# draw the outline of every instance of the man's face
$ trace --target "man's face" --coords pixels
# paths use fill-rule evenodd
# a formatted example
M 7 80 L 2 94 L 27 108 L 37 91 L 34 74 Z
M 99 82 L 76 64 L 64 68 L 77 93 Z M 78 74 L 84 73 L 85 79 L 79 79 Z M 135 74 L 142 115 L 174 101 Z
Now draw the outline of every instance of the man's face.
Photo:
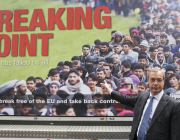
M 150 71 L 148 82 L 150 90 L 152 94 L 152 95 L 156 95 L 161 92 L 164 86 L 164 84 L 163 73 L 160 71 L 152 71 L 151 73 Z
M 87 47 L 83 47 L 82 51 L 84 56 L 88 56 L 90 51 L 91 50 Z
M 146 76 L 149 71 L 150 71 L 150 67 L 146 68 L 145 66 L 144 68 L 144 73 Z
M 72 72 L 74 73 L 70 73 L 68 77 L 68 79 L 70 83 L 70 84 L 75 85 L 79 79 L 79 77 L 76 73 Z
M 140 28 L 143 30 L 145 30 L 147 26 L 145 25 L 147 24 L 141 24 Z
M 18 92 L 22 94 L 23 95 L 27 94 L 26 93 L 26 84 L 22 84 L 18 87 L 17 91 L 18 89 Z
M 117 41 L 115 42 L 120 42 L 122 38 L 121 37 L 120 35 L 117 35 L 115 39 Z
M 123 50 L 126 55 L 129 51 L 130 49 L 130 47 L 128 45 L 123 45 L 122 48 L 122 52 Z
M 115 64 L 119 64 L 120 60 L 120 56 L 118 55 L 114 55 L 112 56 L 113 60 L 114 65 Z
M 151 51 L 151 55 L 155 57 L 158 51 L 158 49 L 155 49 L 152 53 Z
M 131 90 L 132 86 L 131 84 L 126 84 L 122 85 L 122 87 L 127 89 L 130 90 Z
M 59 74 L 55 74 L 55 75 L 50 76 L 51 80 L 54 81 L 59 81 Z
M 157 47 L 160 45 L 158 41 L 154 41 L 153 43 L 154 47 Z M 158 49 L 159 49 L 160 48 L 158 48 Z
M 63 67 L 63 71 L 65 71 L 69 72 L 70 71 L 70 67 L 65 65 Z
M 158 53 L 157 58 L 160 64 L 162 64 L 164 59 L 164 58 L 163 54 L 159 54 Z
M 104 61 L 100 61 L 97 66 L 98 68 L 102 69 L 103 65 L 105 62 Z
M 105 71 L 106 75 L 106 77 L 110 76 L 111 71 L 109 66 L 103 66 L 103 70 Z
M 143 86 L 145 85 L 138 85 L 138 94 L 142 92 L 146 92 L 147 91 L 145 87 Z
M 119 46 L 115 47 L 113 47 L 115 53 L 120 54 L 120 51 L 123 49 Z
M 73 108 L 70 108 L 66 111 L 65 116 L 75 116 L 75 113 Z
M 51 112 L 51 116 L 57 116 L 56 109 L 56 107 L 52 107 L 51 109 L 52 111 Z
M 32 109 L 31 107 L 25 106 L 23 107 L 25 108 L 21 108 L 22 113 L 24 116 L 27 115 L 28 111 Z
M 172 19 L 168 19 L 167 22 L 168 24 L 172 24 Z
M 142 51 L 146 51 L 147 49 L 147 47 L 143 46 L 141 46 Z
M 91 78 L 88 78 L 88 79 L 87 83 L 88 87 L 93 88 L 95 87 L 98 82 L 99 81 L 95 81 Z
M 57 92 L 59 89 L 57 85 L 54 84 L 50 86 L 50 93 L 51 95 L 57 93 Z
M 78 65 L 73 64 L 72 67 L 74 69 L 75 69 L 80 66 Z
M 105 79 L 105 75 L 106 76 L 103 71 L 97 71 L 96 74 L 98 77 L 98 78 Z
M 164 43 L 162 44 L 166 43 L 167 39 L 168 38 L 162 37 L 160 37 L 161 43 Z
M 107 116 L 108 109 L 107 108 L 103 108 L 103 109 L 98 108 L 94 110 L 96 111 L 95 112 L 97 116 Z
M 138 62 L 139 64 L 144 66 L 147 62 L 146 59 L 139 59 Z
M 39 110 L 43 108 L 44 108 L 44 107 L 46 103 L 45 99 L 42 97 L 36 97 L 35 100 L 35 104 L 34 102 L 35 107 Z M 41 103 L 40 103 L 36 101 L 41 100 Z
M 27 88 L 31 91 L 32 90 L 34 90 L 35 85 L 34 81 L 27 81 L 26 84 L 27 84 Z
M 94 50 L 94 54 L 99 54 L 97 53 L 101 50 L 99 48 L 95 48 Z
M 174 62 L 177 62 L 175 61 L 179 58 L 178 57 L 174 57 Z
M 180 44 L 180 37 L 177 37 L 176 40 L 177 43 Z
M 153 33 L 153 31 L 151 30 L 147 30 L 147 33 Z
M 144 73 L 142 69 L 136 69 L 135 68 L 134 73 L 138 78 L 142 78 L 142 77 Z
M 175 77 L 171 77 L 169 80 L 171 87 L 174 87 L 179 86 L 179 82 L 178 79 L 174 76 Z
M 163 52 L 165 57 L 168 57 L 170 53 L 170 51 L 168 52 Z
M 108 47 L 106 45 L 102 45 L 101 48 L 101 52 L 105 53 L 108 52 Z
M 174 73 L 173 71 L 168 71 L 166 72 L 166 76 L 169 80 L 170 75 Z
M 163 49 L 164 48 L 160 47 L 158 48 L 158 52 L 159 52 L 163 53 Z
M 158 24 L 158 18 L 153 18 L 153 22 L 156 24 Z
M 156 39 L 160 40 L 160 36 L 158 35 L 156 35 L 155 38 Z M 159 30 L 159 32 L 160 32 L 160 31 Z

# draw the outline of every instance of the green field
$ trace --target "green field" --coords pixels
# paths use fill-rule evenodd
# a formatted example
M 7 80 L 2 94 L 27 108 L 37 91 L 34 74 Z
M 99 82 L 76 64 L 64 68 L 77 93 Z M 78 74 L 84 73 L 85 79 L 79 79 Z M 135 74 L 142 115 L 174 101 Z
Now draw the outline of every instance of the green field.
M 45 78 L 50 68 L 56 67 L 58 62 L 61 61 L 70 60 L 72 56 L 77 55 L 81 55 L 81 49 L 82 45 L 86 44 L 93 45 L 94 40 L 99 39 L 102 41 L 109 41 L 111 37 L 111 30 L 118 30 L 125 34 L 129 33 L 129 27 L 136 26 L 140 24 L 136 17 L 131 17 L 125 18 L 121 16 L 115 16 L 114 12 L 108 15 L 111 15 L 111 25 L 112 25 L 111 29 L 98 29 L 94 27 L 91 29 L 84 29 L 83 24 L 81 24 L 82 29 L 78 30 L 60 30 L 55 26 L 55 31 L 41 31 L 38 26 L 35 31 L 17 32 L 5 32 L 5 26 L 3 26 L 3 30 L 2 34 L 8 34 L 11 38 L 12 34 L 28 34 L 29 37 L 31 33 L 54 33 L 54 38 L 49 40 L 49 56 L 41 56 L 41 39 L 37 39 L 37 57 L 30 57 L 26 51 L 26 57 L 12 57 L 10 52 L 9 56 L 0 58 L 0 74 L 1 72 L 0 80 L 0 84 L 1 84 L 9 80 L 18 79 L 22 79 L 26 80 L 27 77 L 32 76 L 39 76 Z M 2 2 L 1 1 L 0 10 L 11 10 L 12 12 L 16 9 L 28 9 L 30 14 L 25 15 L 21 15 L 28 18 L 28 23 L 22 23 L 21 26 L 28 26 L 34 9 L 41 8 L 43 9 L 44 15 L 47 23 L 48 12 L 48 8 L 55 8 L 55 10 L 61 7 L 67 7 L 63 3 L 59 1 L 41 0 L 6 0 Z M 28 60 L 33 61 L 37 61 L 41 62 L 43 60 L 48 60 L 48 65 L 41 65 L 36 66 L 31 64 L 27 66 L 18 66 L 13 64 L 14 60 L 19 61 L 19 60 L 28 61 Z M 64 12 L 61 18 L 66 27 L 66 12 Z M 1 61 L 5 62 L 6 61 L 11 61 L 13 65 L 1 65 Z M 2 53 L 4 48 L 4 43 L 2 40 L 0 49 Z M 67 6 L 81 6 L 79 5 L 69 5 Z

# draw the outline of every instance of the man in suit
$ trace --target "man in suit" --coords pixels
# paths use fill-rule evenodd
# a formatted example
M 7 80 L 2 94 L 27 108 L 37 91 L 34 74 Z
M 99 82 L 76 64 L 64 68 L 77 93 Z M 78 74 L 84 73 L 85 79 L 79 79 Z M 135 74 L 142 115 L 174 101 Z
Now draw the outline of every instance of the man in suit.
M 105 81 L 105 84 L 101 83 L 101 87 L 106 89 L 111 96 L 111 98 L 116 100 L 122 103 L 123 104 L 130 106 L 134 108 L 134 115 L 132 127 L 131 129 L 130 140 L 180 140 L 178 125 L 179 120 L 178 116 L 177 109 L 179 105 L 179 102 L 170 97 L 165 93 L 163 91 L 165 76 L 163 71 L 159 68 L 152 68 L 149 72 L 147 76 L 147 80 L 149 85 L 150 91 L 151 92 L 143 92 L 133 97 L 114 91 L 108 87 L 107 83 Z

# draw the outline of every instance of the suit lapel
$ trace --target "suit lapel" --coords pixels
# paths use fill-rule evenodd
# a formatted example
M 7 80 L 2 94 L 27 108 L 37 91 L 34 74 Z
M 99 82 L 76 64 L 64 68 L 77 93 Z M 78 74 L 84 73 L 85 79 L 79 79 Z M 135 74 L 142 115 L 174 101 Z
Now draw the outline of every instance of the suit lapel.
M 167 93 L 164 93 L 161 99 L 158 104 L 153 116 L 149 127 L 150 130 L 150 128 L 158 117 L 166 105 L 167 103 L 168 98 L 166 97 L 169 96 L 165 94 Z

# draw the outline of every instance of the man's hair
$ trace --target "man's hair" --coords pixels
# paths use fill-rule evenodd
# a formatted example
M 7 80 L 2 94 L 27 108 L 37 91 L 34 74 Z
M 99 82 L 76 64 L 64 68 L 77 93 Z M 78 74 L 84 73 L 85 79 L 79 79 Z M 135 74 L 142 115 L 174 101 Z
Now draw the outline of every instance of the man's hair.
M 71 61 L 78 60 L 80 60 L 79 56 L 73 56 L 71 59 Z
M 105 71 L 102 69 L 99 68 L 95 71 L 97 72 L 101 72 L 102 70 L 105 75 Z
M 109 65 L 111 64 L 105 63 L 104 62 L 103 66 L 107 66 L 111 69 L 113 68 Z
M 72 63 L 72 65 L 78 65 L 79 61 L 77 60 L 73 60 Z
M 134 69 L 134 70 L 138 69 L 142 69 L 144 72 L 144 67 L 141 65 L 139 64 L 135 66 Z
M 113 58 L 108 57 L 105 59 L 108 64 L 111 63 L 113 64 Z
M 27 107 L 31 108 L 32 110 L 33 108 L 33 104 L 28 102 L 26 103 L 24 103 L 22 104 L 22 108 Z
M 147 74 L 147 79 L 149 79 L 149 76 L 151 72 L 156 72 L 161 71 L 163 75 L 163 80 L 165 80 L 165 74 L 163 70 L 161 68 L 157 67 L 152 67 L 154 68 L 151 68 L 149 72 Z
M 38 79 L 42 81 L 43 84 L 44 82 L 44 81 L 41 77 L 37 77 L 34 79 Z
M 35 100 L 37 97 L 42 97 L 45 101 L 45 103 L 47 99 L 47 95 L 46 95 L 44 90 L 40 89 L 36 89 L 38 90 L 35 90 L 34 97 Z
M 149 52 L 154 52 L 155 49 L 157 49 L 157 47 L 150 47 L 149 50 Z
M 140 49 L 140 45 L 138 44 L 134 44 L 133 47 L 138 46 Z
M 35 84 L 36 80 L 33 76 L 31 76 L 27 78 L 26 82 L 29 81 L 33 81 Z
M 164 48 L 162 47 L 164 46 L 160 45 L 156 48 Z
M 138 41 L 139 45 L 140 43 L 140 39 L 141 41 L 140 36 L 135 35 L 133 36 L 134 40 Z
M 144 88 L 147 89 L 147 86 L 145 82 L 139 82 L 138 85 L 146 87 Z
M 120 46 L 116 44 L 112 46 L 114 47 L 112 48 L 116 47 L 118 47 Z
M 94 105 L 94 109 L 102 109 L 107 108 L 107 104 L 105 103 L 97 103 Z
M 79 76 L 79 74 L 78 70 L 74 69 L 72 69 L 68 72 L 68 76 L 72 73 L 74 73 Z
M 153 67 L 157 67 L 161 68 L 162 67 L 158 64 L 153 64 Z
M 169 80 L 173 77 L 177 77 L 176 78 L 179 82 L 180 77 L 178 73 L 174 73 L 170 75 Z
M 147 68 L 152 67 L 148 64 L 144 65 L 144 68 Z
M 61 104 L 63 103 L 59 104 L 56 108 L 56 111 L 57 115 L 65 114 L 66 112 L 70 107 L 70 105 L 64 104 L 65 103 Z
M 128 45 L 130 48 L 130 42 L 129 41 L 125 41 L 124 43 L 123 41 L 122 47 L 124 45 Z
M 93 81 L 98 81 L 98 76 L 96 74 L 92 73 L 90 73 L 87 78 L 88 81 L 90 77 L 91 78 L 92 78 Z
M 124 60 L 121 62 L 121 66 L 122 65 L 126 68 L 131 68 L 131 61 L 127 59 L 128 60 Z
M 64 66 L 69 66 L 67 67 L 72 68 L 72 62 L 68 61 L 65 61 L 64 64 Z
M 101 46 L 97 45 L 93 48 L 95 49 L 96 48 L 100 49 L 100 47 Z
M 85 45 L 84 46 L 83 44 L 82 49 L 85 47 L 89 48 L 90 50 L 90 46 L 87 44 Z
M 101 45 L 106 45 L 108 48 L 109 46 L 110 45 L 106 42 L 101 42 Z
M 112 30 L 114 31 L 111 31 L 111 35 L 116 32 L 116 30 Z
M 66 81 L 68 78 L 68 72 L 67 71 L 63 71 L 60 75 L 60 79 L 64 79 Z
M 98 64 L 99 62 L 103 62 L 107 63 L 108 62 L 104 59 L 100 59 L 99 61 L 98 59 Z
M 147 59 L 146 55 L 142 54 L 141 53 L 138 57 L 138 61 L 140 59 L 146 59 L 147 61 Z
M 52 70 L 50 73 L 50 76 L 52 76 L 60 73 L 56 70 Z

